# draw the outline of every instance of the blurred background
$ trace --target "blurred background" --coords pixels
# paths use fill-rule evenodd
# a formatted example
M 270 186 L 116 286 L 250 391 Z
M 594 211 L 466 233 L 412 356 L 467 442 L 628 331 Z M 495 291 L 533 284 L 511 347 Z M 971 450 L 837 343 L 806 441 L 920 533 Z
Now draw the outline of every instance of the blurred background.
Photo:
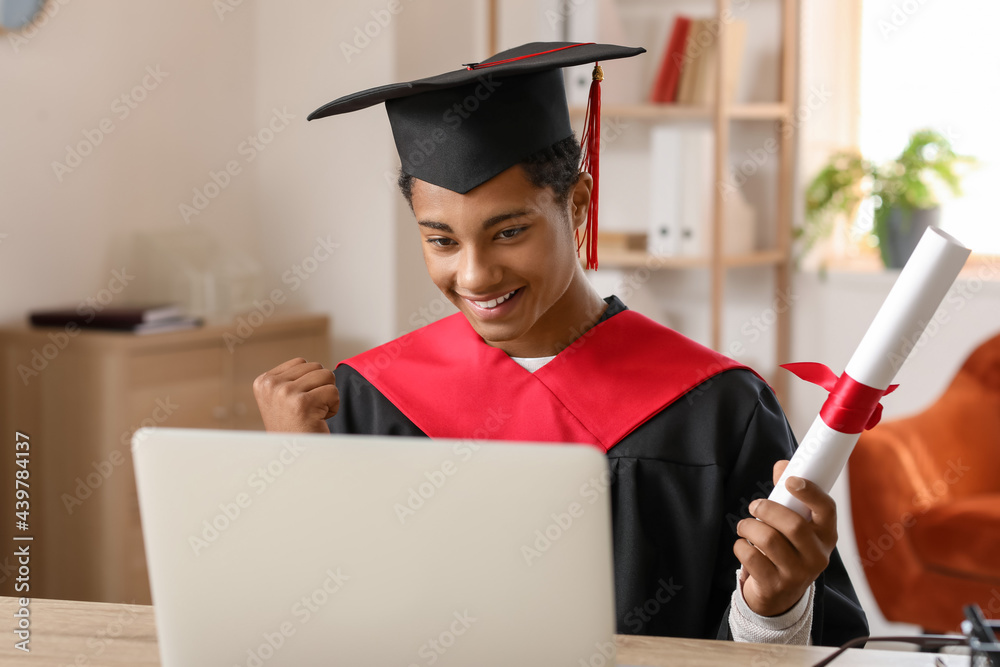
M 37 565 L 39 596 L 142 601 L 148 596 L 127 442 L 138 425 L 261 428 L 249 385 L 258 374 L 295 355 L 331 364 L 455 311 L 427 279 L 412 215 L 394 184 L 399 163 L 382 107 L 307 124 L 307 113 L 336 97 L 376 85 L 437 74 L 529 41 L 598 41 L 645 46 L 644 57 L 605 64 L 601 228 L 606 237 L 600 270 L 589 274 L 603 295 L 616 293 L 631 307 L 757 369 L 774 384 L 797 435 L 802 437 L 826 396 L 821 388 L 785 378 L 778 363 L 810 360 L 841 370 L 900 272 L 887 266 L 877 242 L 895 159 L 918 130 L 932 129 L 932 141 L 915 149 L 930 166 L 913 202 L 975 251 L 971 261 L 899 374 L 900 390 L 884 400 L 884 424 L 933 408 L 971 352 L 1000 331 L 1000 230 L 992 197 L 1000 156 L 996 114 L 1000 45 L 993 35 L 1000 8 L 971 0 L 931 3 L 914 0 L 516 0 L 198 1 L 0 0 L 0 138 L 0 318 L 4 371 L 0 411 L 5 439 L 17 429 L 37 440 L 33 515 L 49 547 Z M 882 531 L 855 538 L 848 474 L 838 484 L 841 551 L 877 634 L 904 627 L 948 630 L 951 616 L 907 616 L 900 589 L 922 590 L 938 609 L 954 603 L 937 592 L 957 576 L 991 616 L 1000 614 L 1000 573 L 992 566 L 953 566 L 908 544 L 906 530 L 931 524 L 930 505 L 986 492 L 958 543 L 1000 526 L 1000 491 L 950 471 L 972 464 L 974 454 L 945 454 L 894 492 L 905 504 L 873 524 Z M 141 319 L 161 322 L 147 332 L 92 330 L 89 326 L 122 307 L 138 307 L 114 326 L 131 329 Z M 83 316 L 84 323 L 29 328 L 28 314 L 60 309 Z M 570 72 L 566 79 L 576 127 L 580 128 L 587 76 Z M 912 579 L 869 586 L 892 556 L 904 557 Z M 988 420 L 969 436 L 998 461 L 1000 441 Z M 693 51 L 683 35 L 706 37 Z M 951 192 L 951 166 L 964 193 Z M 167 303 L 177 310 L 148 311 L 148 305 Z M 3 460 L 5 496 L 12 462 Z M 9 562 L 0 574 L 11 585 Z

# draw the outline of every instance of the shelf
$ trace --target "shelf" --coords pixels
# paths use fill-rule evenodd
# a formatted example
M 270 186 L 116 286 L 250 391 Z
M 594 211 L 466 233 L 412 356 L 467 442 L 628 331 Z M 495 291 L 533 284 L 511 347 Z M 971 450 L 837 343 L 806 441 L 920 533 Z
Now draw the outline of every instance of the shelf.
M 632 105 L 603 105 L 601 111 L 603 118 L 614 117 L 643 120 L 692 120 L 713 118 L 714 108 L 710 106 L 700 106 L 669 104 L 636 104 Z M 788 105 L 781 103 L 752 103 L 727 106 L 722 109 L 723 115 L 734 120 L 782 120 L 788 116 Z M 582 117 L 585 113 L 585 107 L 570 107 L 571 117 Z
M 728 108 L 728 114 L 729 118 L 739 120 L 784 120 L 789 114 L 789 105 L 782 103 L 756 103 L 748 104 L 734 105 Z
M 710 263 L 709 257 L 685 256 L 656 256 L 640 250 L 627 250 L 616 248 L 603 248 L 599 246 L 598 251 L 599 268 L 618 269 L 624 268 L 671 269 L 709 268 Z M 723 256 L 720 261 L 725 268 L 730 268 L 779 265 L 786 260 L 780 250 L 765 250 L 742 255 Z

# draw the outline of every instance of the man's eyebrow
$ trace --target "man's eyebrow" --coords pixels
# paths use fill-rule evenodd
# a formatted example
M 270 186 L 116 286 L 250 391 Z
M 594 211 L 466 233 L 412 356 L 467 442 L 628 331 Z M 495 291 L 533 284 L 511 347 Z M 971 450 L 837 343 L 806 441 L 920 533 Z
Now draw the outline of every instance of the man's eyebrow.
M 522 217 L 528 215 L 528 210 L 518 210 L 496 215 L 484 221 L 482 228 L 484 231 L 496 225 L 511 219 Z
M 433 221 L 418 221 L 419 225 L 424 227 L 441 231 L 448 233 L 453 233 L 452 228 L 448 225 L 444 223 Z
M 492 227 L 505 221 L 527 215 L 529 211 L 523 210 L 518 210 L 499 214 L 492 217 L 483 222 L 482 229 L 487 230 Z M 418 221 L 418 225 L 447 233 L 455 233 L 449 224 L 433 221 Z

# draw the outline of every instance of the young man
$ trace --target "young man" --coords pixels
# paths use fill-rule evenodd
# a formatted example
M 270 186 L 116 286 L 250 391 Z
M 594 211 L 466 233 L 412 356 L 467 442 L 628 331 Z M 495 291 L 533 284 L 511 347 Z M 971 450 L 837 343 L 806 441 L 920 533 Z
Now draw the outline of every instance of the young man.
M 636 55 L 643 50 L 595 44 L 532 43 L 458 71 L 410 83 L 385 86 L 340 98 L 313 113 L 311 119 L 385 103 L 401 161 L 400 186 L 414 213 L 430 278 L 461 312 L 338 365 L 335 373 L 300 357 L 257 377 L 254 390 L 267 430 L 378 434 L 590 443 L 606 451 L 610 466 L 618 629 L 620 633 L 835 645 L 867 633 L 866 621 L 836 550 L 836 508 L 830 496 L 805 479 L 789 479 L 789 490 L 812 510 L 812 522 L 765 498 L 797 444 L 771 388 L 752 371 L 627 309 L 615 296 L 602 299 L 586 279 L 574 237 L 582 228 L 591 234 L 596 196 L 593 174 L 579 171 L 580 149 L 570 127 L 560 67 Z

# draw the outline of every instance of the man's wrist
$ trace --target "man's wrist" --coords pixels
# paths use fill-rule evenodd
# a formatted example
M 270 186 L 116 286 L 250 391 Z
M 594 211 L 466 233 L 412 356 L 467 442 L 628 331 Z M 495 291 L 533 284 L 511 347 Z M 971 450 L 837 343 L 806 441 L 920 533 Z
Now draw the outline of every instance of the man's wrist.
M 763 616 L 751 609 L 743 596 L 742 585 L 747 577 L 742 568 L 737 573 L 737 584 L 732 597 L 730 611 L 730 631 L 735 641 L 747 641 L 765 643 L 806 644 L 810 642 L 810 633 L 812 621 L 812 606 L 814 597 L 815 583 L 811 584 L 809 588 L 793 606 L 783 613 L 775 616 Z
M 793 610 L 808 595 L 809 586 L 801 593 L 797 595 L 784 595 L 780 598 L 768 601 L 764 603 L 756 599 L 748 599 L 743 588 L 744 583 L 748 578 L 748 574 L 742 566 L 737 572 L 737 588 L 739 592 L 739 596 L 750 613 L 763 618 L 773 618 L 782 616 Z

